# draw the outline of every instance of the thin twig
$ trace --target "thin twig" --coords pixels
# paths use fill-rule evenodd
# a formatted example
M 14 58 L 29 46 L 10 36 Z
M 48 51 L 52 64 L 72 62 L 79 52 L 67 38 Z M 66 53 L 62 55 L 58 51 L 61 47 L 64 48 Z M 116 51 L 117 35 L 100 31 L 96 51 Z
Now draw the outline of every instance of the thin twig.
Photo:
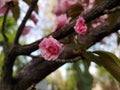
M 8 39 L 5 33 L 5 26 L 7 18 L 8 13 L 10 9 L 8 6 L 7 9 L 5 13 L 2 25 L 2 30 L 1 31 L 4 38 L 4 46 L 3 44 L 4 48 L 3 46 L 4 50 L 5 54 L 8 47 Z
M 35 7 L 36 7 L 38 0 L 32 0 L 30 7 L 26 15 L 21 23 L 21 24 L 18 29 L 14 42 L 14 44 L 18 44 L 20 36 L 21 36 L 23 29 L 25 25 L 25 24 L 30 16 Z
M 8 8 L 10 7 L 8 7 L 4 16 L 3 22 L 2 25 L 2 31 L 1 29 L 2 33 L 3 36 L 5 41 L 7 42 L 8 40 L 7 36 L 5 34 L 5 26 L 8 13 L 10 9 Z
M 5 42 L 8 42 L 8 39 L 6 35 L 5 34 L 5 26 L 7 18 L 8 13 L 11 7 L 13 7 L 13 2 L 11 1 L 12 2 L 8 2 L 7 5 L 7 9 L 5 13 L 2 25 L 2 30 L 1 31 L 4 38 Z
M 117 11 L 120 10 L 120 6 L 118 6 L 114 8 L 109 10 L 105 10 L 104 12 L 105 14 L 109 14 Z

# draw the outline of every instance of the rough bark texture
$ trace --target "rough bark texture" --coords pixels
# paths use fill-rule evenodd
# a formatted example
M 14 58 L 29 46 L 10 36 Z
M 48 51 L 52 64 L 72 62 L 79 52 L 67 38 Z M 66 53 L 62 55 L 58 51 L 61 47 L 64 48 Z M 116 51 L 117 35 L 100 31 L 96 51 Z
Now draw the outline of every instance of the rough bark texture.
M 48 75 L 64 64 L 66 63 L 62 62 L 52 62 L 44 61 L 44 59 L 40 57 L 33 57 L 32 61 L 27 65 L 14 77 L 12 75 L 12 69 L 17 56 L 22 55 L 30 55 L 31 53 L 32 52 L 38 49 L 38 45 L 42 39 L 28 45 L 24 45 L 22 46 L 18 44 L 18 41 L 22 31 L 21 28 L 18 32 L 12 47 L 11 48 L 5 55 L 5 59 L 4 60 L 2 76 L 0 84 L 0 90 L 25 90 L 32 85 L 32 84 L 37 83 L 43 79 Z M 84 45 L 86 46 L 85 49 L 89 48 L 91 46 L 102 39 L 103 38 L 111 33 L 118 31 L 120 28 L 120 19 L 119 22 L 116 22 L 113 27 L 109 26 L 108 24 L 104 24 L 99 27 L 95 28 L 94 30 L 90 30 L 85 36 L 78 36 L 79 38 L 79 43 L 81 46 Z M 120 1 L 118 0 L 103 0 L 103 2 L 102 2 L 89 11 L 81 15 L 86 19 L 86 23 L 104 14 L 104 11 L 108 9 L 111 9 L 117 6 L 118 5 L 120 5 Z M 74 32 L 73 25 L 74 27 L 77 18 L 71 22 L 63 28 L 51 34 L 53 37 L 59 40 L 65 37 Z M 59 58 L 66 59 L 64 60 L 73 58 L 77 56 L 80 56 L 80 51 L 79 53 L 75 53 L 74 50 L 74 48 L 68 48 L 66 47 Z M 35 4 L 37 1 L 37 0 L 33 0 Z M 31 8 L 29 14 L 32 12 Z M 68 53 L 70 54 L 65 54 Z

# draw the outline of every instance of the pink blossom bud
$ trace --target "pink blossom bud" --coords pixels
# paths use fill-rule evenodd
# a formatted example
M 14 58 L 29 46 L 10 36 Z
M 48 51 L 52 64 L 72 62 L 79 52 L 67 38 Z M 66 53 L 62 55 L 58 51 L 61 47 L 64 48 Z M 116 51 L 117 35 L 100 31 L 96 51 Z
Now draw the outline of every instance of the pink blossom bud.
M 30 18 L 36 25 L 38 21 L 38 20 L 35 15 L 36 14 L 31 14 Z
M 63 5 L 64 8 L 66 8 L 66 10 L 71 6 L 77 3 L 79 1 L 75 0 L 60 0 L 60 4 Z
M 6 3 L 12 0 L 0 0 L 0 16 L 3 16 L 5 13 L 7 9 L 5 6 Z
M 83 17 L 79 17 L 76 22 L 75 27 L 74 25 L 75 32 L 81 35 L 84 35 L 87 31 L 87 27 L 85 23 L 85 21 Z
M 12 1 L 10 0 L 0 0 L 0 8 L 2 8 L 5 4 L 7 2 Z
M 3 16 L 6 12 L 7 8 L 5 6 L 1 8 L 0 9 L 0 16 Z
M 45 60 L 53 60 L 57 59 L 60 53 L 61 53 L 62 47 L 63 46 L 60 42 L 59 44 L 59 41 L 58 41 L 51 36 L 47 37 L 49 38 L 44 38 L 39 45 L 39 48 L 41 52 L 41 54 Z
M 5 5 L 6 1 L 4 0 L 0 0 L 0 8 L 1 8 Z
M 77 0 L 67 0 L 66 4 L 67 8 L 68 8 L 73 5 L 74 5 L 79 1 Z
M 5 13 L 7 9 L 5 6 L 6 3 L 12 1 L 10 0 L 0 0 L 0 16 L 3 16 Z
M 59 16 L 56 18 L 56 24 L 57 22 L 55 29 L 54 27 L 54 31 L 55 31 L 63 27 L 67 24 L 69 23 L 69 19 L 67 18 L 66 14 L 63 14 Z
M 93 4 L 95 1 L 96 0 L 88 0 L 90 1 L 88 2 Z
M 54 14 L 59 15 L 65 12 L 66 11 L 62 8 L 61 7 L 60 5 L 56 5 L 56 6 L 53 11 Z
M 59 15 L 65 13 L 68 9 L 69 7 L 77 3 L 77 0 L 58 0 L 58 2 L 53 11 L 56 15 Z
M 24 36 L 29 33 L 29 32 L 32 28 L 32 26 L 25 26 L 23 30 L 22 35 Z

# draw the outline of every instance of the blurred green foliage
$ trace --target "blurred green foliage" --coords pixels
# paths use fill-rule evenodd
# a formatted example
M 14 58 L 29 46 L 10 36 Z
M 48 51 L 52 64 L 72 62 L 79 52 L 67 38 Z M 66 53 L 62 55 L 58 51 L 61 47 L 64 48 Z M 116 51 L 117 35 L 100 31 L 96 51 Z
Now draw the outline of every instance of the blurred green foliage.
M 8 16 L 6 21 L 5 28 L 5 33 L 9 40 L 8 42 L 8 46 L 11 46 L 15 37 L 17 29 L 17 25 L 16 22 L 12 16 Z M 25 56 L 23 56 L 25 57 L 22 56 L 18 57 L 16 61 L 13 70 L 14 68 L 14 72 L 13 75 L 16 75 L 17 71 L 18 73 L 19 71 L 20 70 L 26 65 L 28 61 L 27 61 Z M 0 49 L 1 47 L 0 56 L 0 73 L 1 73 L 3 61 L 4 60 L 3 45 L 4 39 L 2 35 L 2 33 L 0 33 Z M 1 15 L 0 20 L 0 31 L 2 28 L 2 24 L 4 16 L 3 18 Z

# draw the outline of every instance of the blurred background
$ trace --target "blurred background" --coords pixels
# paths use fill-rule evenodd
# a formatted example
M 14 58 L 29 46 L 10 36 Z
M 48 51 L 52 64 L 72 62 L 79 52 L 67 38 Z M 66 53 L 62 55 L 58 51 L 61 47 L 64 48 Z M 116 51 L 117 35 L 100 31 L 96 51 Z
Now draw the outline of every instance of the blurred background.
M 68 63 L 63 66 L 48 76 L 42 81 L 36 85 L 37 90 L 120 90 L 120 84 L 114 79 L 110 73 L 105 70 L 102 66 L 99 66 L 92 62 L 89 66 L 83 61 L 78 61 L 80 62 L 72 63 Z M 28 20 L 26 26 L 28 27 L 27 29 L 21 37 L 20 41 L 22 45 L 27 44 L 28 44 L 37 40 L 47 35 L 53 31 L 57 22 L 56 21 L 57 16 L 53 12 L 57 3 L 57 0 L 39 0 L 38 7 L 38 13 L 34 12 L 33 13 L 36 18 L 37 22 L 38 23 L 34 23 L 32 20 Z M 118 36 L 115 34 L 111 34 L 111 35 L 105 38 L 100 42 L 88 49 L 88 51 L 101 50 L 109 51 L 114 53 L 115 54 L 119 57 L 120 57 L 120 46 L 116 44 L 118 43 Z M 15 25 L 15 21 L 12 17 L 12 15 L 13 14 L 9 13 L 8 21 L 6 25 L 8 30 L 7 33 L 7 35 L 10 39 L 9 43 L 11 44 L 12 41 L 17 28 L 20 24 L 27 11 L 28 7 L 27 3 L 26 3 L 21 0 L 18 2 L 20 2 L 19 7 L 20 5 L 20 16 L 16 24 Z M 22 69 L 31 59 L 30 57 L 24 56 L 19 56 L 16 61 L 15 63 L 14 70 L 14 75 Z M 3 46 L 2 48 L 3 42 L 3 38 L 0 32 L 0 73 L 1 71 L 2 61 L 4 57 L 3 52 Z M 35 55 L 39 55 L 41 53 L 38 51 L 36 51 L 31 54 Z M 1 28 L 3 17 L 3 16 L 0 16 L 0 26 Z

